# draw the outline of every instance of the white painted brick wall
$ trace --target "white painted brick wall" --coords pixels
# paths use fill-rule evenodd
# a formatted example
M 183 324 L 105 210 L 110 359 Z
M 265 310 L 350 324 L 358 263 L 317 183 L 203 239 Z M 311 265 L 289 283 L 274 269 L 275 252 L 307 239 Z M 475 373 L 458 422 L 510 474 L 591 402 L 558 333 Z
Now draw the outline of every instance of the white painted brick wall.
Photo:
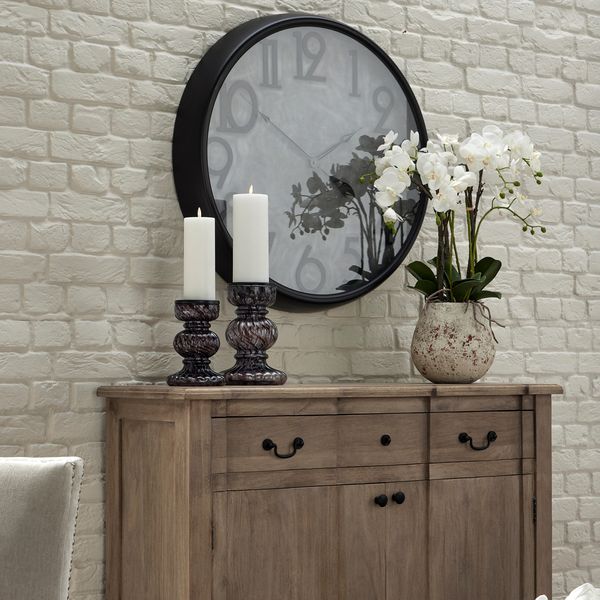
M 485 231 L 487 250 L 506 263 L 498 282 L 506 297 L 491 307 L 508 328 L 500 331 L 501 347 L 488 381 L 559 382 L 567 393 L 554 404 L 554 585 L 557 598 L 584 580 L 600 580 L 600 0 L 235 0 L 2 0 L 0 7 L 0 407 L 0 455 L 80 454 L 87 462 L 78 529 L 73 584 L 74 600 L 101 600 L 103 588 L 104 407 L 94 390 L 101 383 L 160 380 L 179 366 L 170 344 L 178 327 L 172 315 L 173 301 L 181 292 L 182 226 L 170 171 L 170 139 L 174 115 L 187 75 L 207 48 L 228 29 L 260 14 L 297 10 L 327 14 L 360 28 L 391 53 L 414 87 L 430 128 L 453 129 L 463 134 L 488 122 L 523 126 L 545 153 L 545 183 L 535 192 L 542 199 L 549 231 L 544 241 L 521 234 L 519 227 L 498 220 Z M 418 381 L 410 365 L 408 350 L 420 300 L 405 288 L 406 277 L 402 268 L 378 290 L 351 304 L 314 314 L 273 313 L 281 332 L 271 363 L 288 371 L 291 381 L 322 382 L 333 380 Z M 429 216 L 411 258 L 434 253 L 434 220 Z M 221 337 L 233 310 L 226 304 L 215 328 Z M 232 353 L 224 347 L 216 362 L 219 368 L 230 364 Z

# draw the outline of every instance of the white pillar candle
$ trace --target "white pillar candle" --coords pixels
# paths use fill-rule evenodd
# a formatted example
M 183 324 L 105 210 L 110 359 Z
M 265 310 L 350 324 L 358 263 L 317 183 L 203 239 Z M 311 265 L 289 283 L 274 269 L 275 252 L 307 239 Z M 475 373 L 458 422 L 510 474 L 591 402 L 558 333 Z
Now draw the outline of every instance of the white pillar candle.
M 268 214 L 268 196 L 264 194 L 258 194 L 252 193 L 252 185 L 248 194 L 233 194 L 233 282 L 258 283 L 269 283 L 269 237 Z
M 200 216 L 202 210 L 198 209 L 198 217 L 185 217 L 184 222 L 184 299 L 207 300 L 216 300 L 215 281 L 215 222 L 214 218 Z

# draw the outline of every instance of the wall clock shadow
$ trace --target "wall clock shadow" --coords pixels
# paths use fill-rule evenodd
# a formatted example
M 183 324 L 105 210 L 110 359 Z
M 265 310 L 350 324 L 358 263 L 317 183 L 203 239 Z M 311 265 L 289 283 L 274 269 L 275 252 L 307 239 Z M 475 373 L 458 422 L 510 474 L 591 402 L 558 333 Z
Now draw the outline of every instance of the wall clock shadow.
M 257 18 L 233 29 L 210 48 L 195 69 L 183 93 L 176 118 L 173 139 L 173 170 L 178 199 L 184 217 L 196 215 L 199 206 L 205 216 L 215 216 L 217 235 L 216 261 L 219 274 L 230 283 L 232 271 L 232 195 L 253 188 L 257 192 L 269 194 L 270 276 L 278 291 L 277 307 L 295 311 L 318 310 L 350 301 L 372 290 L 396 270 L 416 240 L 426 209 L 426 199 L 411 189 L 394 209 L 406 219 L 394 233 L 385 227 L 371 188 L 359 179 L 373 170 L 372 159 L 382 135 L 393 129 L 404 140 L 412 129 L 419 132 L 422 145 L 428 140 L 424 120 L 412 90 L 393 60 L 370 39 L 347 25 L 324 17 L 301 14 L 285 14 Z

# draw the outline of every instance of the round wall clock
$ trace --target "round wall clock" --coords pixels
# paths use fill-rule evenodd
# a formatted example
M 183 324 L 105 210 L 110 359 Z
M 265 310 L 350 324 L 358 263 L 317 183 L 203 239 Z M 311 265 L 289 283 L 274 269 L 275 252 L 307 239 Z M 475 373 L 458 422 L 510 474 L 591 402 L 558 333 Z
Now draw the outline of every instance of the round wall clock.
M 185 89 L 176 118 L 173 141 L 173 169 L 178 200 L 184 216 L 195 216 L 199 206 L 205 216 L 215 216 L 217 232 L 217 270 L 226 281 L 231 281 L 232 243 L 232 195 L 249 190 L 269 195 L 270 275 L 280 299 L 312 304 L 337 303 L 356 298 L 377 286 L 399 266 L 414 242 L 425 214 L 426 200 L 412 189 L 394 207 L 404 219 L 395 232 L 386 227 L 374 200 L 373 190 L 361 181 L 361 176 L 373 171 L 372 158 L 384 134 L 393 129 L 402 141 L 412 129 L 419 132 L 422 145 L 426 142 L 426 128 L 415 96 L 393 60 L 366 36 L 343 24 L 321 16 L 288 14 L 258 18 L 235 28 L 212 46 L 195 69 Z

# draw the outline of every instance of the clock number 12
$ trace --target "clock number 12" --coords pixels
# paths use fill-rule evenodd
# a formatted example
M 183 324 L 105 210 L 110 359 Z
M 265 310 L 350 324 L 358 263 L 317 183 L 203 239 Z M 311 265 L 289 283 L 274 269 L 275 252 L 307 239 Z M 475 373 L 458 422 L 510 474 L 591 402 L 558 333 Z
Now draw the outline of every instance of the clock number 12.
M 298 31 L 293 33 L 297 41 L 296 63 L 297 69 L 296 78 L 311 81 L 325 81 L 326 77 L 314 74 L 326 50 L 326 44 L 324 38 L 319 34 L 313 31 L 304 34 Z M 305 68 L 304 61 L 306 57 L 308 64 Z

